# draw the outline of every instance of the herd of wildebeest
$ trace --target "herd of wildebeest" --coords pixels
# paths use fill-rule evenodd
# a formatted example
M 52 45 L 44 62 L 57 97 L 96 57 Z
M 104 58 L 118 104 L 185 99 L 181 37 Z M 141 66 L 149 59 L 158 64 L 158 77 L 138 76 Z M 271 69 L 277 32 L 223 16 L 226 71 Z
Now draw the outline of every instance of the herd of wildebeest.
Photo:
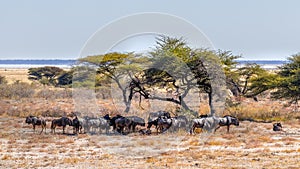
M 191 134 L 194 134 L 196 128 L 200 128 L 204 129 L 208 131 L 215 131 L 222 126 L 227 126 L 227 132 L 229 132 L 230 125 L 239 126 L 239 122 L 238 118 L 228 115 L 221 117 L 212 116 L 208 115 L 200 115 L 199 117 L 189 120 L 186 116 L 182 115 L 171 117 L 170 113 L 165 111 L 158 111 L 149 113 L 147 124 L 144 119 L 140 117 L 136 116 L 125 116 L 117 115 L 111 118 L 108 113 L 105 116 L 96 118 L 87 116 L 81 117 L 76 116 L 76 115 L 72 118 L 67 117 L 63 117 L 51 120 L 51 133 L 55 133 L 56 127 L 62 127 L 63 133 L 64 135 L 66 126 L 71 126 L 73 129 L 73 134 L 86 133 L 100 133 L 110 134 L 112 133 L 125 134 L 137 132 L 144 135 L 151 135 L 152 130 L 156 130 L 156 133 L 175 132 L 180 130 L 185 131 Z M 32 125 L 34 132 L 37 125 L 42 127 L 40 134 L 44 131 L 46 134 L 46 128 L 47 124 L 45 119 L 41 117 L 31 116 L 27 116 L 25 122 Z M 273 123 L 273 131 L 281 131 L 282 127 L 280 123 Z M 139 130 L 136 130 L 137 126 L 141 126 Z

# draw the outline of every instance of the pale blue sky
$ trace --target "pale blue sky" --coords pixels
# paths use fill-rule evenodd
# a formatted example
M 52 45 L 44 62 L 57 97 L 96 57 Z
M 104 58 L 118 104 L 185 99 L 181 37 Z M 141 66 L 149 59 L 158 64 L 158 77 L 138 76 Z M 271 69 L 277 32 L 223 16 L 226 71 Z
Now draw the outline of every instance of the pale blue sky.
M 81 49 L 90 36 L 100 28 L 113 21 L 121 17 L 142 12 L 161 12 L 178 16 L 187 20 L 199 28 L 212 42 L 217 49 L 230 50 L 235 54 L 242 54 L 243 59 L 283 59 L 300 51 L 300 9 L 300 1 L 295 0 L 285 1 L 266 0 L 262 1 L 255 0 L 246 2 L 238 0 L 218 1 L 214 0 L 210 1 L 169 1 L 153 0 L 149 1 L 137 0 L 118 1 L 114 0 L 101 2 L 97 1 L 51 0 L 53 1 L 27 0 L 14 0 L 8 1 L 0 0 L 0 59 L 73 59 L 78 58 Z

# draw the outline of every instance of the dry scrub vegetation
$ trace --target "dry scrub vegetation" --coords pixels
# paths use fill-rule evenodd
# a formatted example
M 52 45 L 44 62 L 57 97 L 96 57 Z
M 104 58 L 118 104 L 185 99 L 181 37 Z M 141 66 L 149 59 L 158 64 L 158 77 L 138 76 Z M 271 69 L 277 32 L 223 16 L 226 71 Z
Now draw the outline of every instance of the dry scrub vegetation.
M 300 114 L 293 111 L 293 107 L 286 107 L 285 101 L 271 101 L 266 97 L 261 97 L 258 103 L 251 100 L 243 100 L 241 104 L 224 112 L 224 114 L 231 114 L 241 119 L 253 119 L 257 121 L 263 121 L 268 123 L 251 122 L 246 120 L 240 122 L 240 126 L 231 126 L 230 133 L 226 133 L 226 129 L 222 128 L 212 134 L 204 132 L 192 136 L 183 131 L 176 133 L 154 134 L 147 136 L 134 133 L 124 136 L 114 134 L 104 135 L 90 135 L 86 134 L 72 135 L 62 135 L 61 127 L 57 129 L 57 134 L 50 134 L 50 122 L 53 118 L 66 115 L 75 110 L 71 95 L 71 91 L 67 89 L 57 89 L 26 84 L 29 90 L 35 89 L 29 97 L 1 97 L 0 102 L 0 168 L 217 168 L 298 168 L 300 164 Z M 25 117 L 28 115 L 44 116 L 47 120 L 47 133 L 39 135 L 40 127 L 37 127 L 36 133 L 32 131 L 32 126 L 25 123 Z M 108 112 L 116 114 L 111 100 L 99 100 L 98 104 L 100 111 L 99 116 Z M 278 132 L 272 131 L 272 123 L 276 120 L 282 123 L 284 131 Z M 208 106 L 203 103 L 199 111 L 201 115 L 209 112 Z M 22 80 L 12 76 L 7 81 Z M 145 118 L 144 111 L 140 111 L 138 115 Z M 73 133 L 72 128 L 67 127 L 67 133 Z M 147 106 L 146 102 L 142 104 L 143 108 Z M 203 102 L 208 101 L 203 98 Z

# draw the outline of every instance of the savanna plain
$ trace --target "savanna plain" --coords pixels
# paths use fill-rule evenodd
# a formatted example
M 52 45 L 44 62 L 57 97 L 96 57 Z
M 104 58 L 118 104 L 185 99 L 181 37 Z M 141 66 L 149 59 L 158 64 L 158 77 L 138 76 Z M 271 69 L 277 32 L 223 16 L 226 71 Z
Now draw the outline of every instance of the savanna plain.
M 156 134 L 155 130 L 149 135 L 142 135 L 138 132 L 124 135 L 110 133 L 106 134 L 73 134 L 73 128 L 67 125 L 66 134 L 62 134 L 62 129 L 58 128 L 55 135 L 50 132 L 51 120 L 60 116 L 67 115 L 74 110 L 74 104 L 70 92 L 65 89 L 56 89 L 40 86 L 34 96 L 30 98 L 0 99 L 0 168 L 217 168 L 299 168 L 300 164 L 300 115 L 297 111 L 293 111 L 294 107 L 285 107 L 284 101 L 272 101 L 266 97 L 261 97 L 259 103 L 249 99 L 244 99 L 238 110 L 231 110 L 223 114 L 233 114 L 241 120 L 239 126 L 231 126 L 229 134 L 225 126 L 213 133 L 209 133 L 205 131 L 200 131 L 194 136 L 183 130 L 173 133 Z M 1 69 L 0 74 L 6 77 L 9 84 L 17 80 L 27 82 L 27 69 L 9 70 Z M 39 134 L 41 127 L 37 126 L 35 133 L 31 125 L 25 124 L 25 118 L 29 115 L 45 116 L 47 123 L 46 133 Z M 100 117 L 109 112 L 114 112 L 114 108 L 109 100 L 98 99 L 101 106 Z M 273 132 L 273 122 L 281 122 L 284 131 Z M 203 106 L 199 111 L 199 114 L 207 113 L 207 107 Z M 148 117 L 142 112 L 137 116 Z M 251 117 L 258 120 L 250 120 L 245 117 Z

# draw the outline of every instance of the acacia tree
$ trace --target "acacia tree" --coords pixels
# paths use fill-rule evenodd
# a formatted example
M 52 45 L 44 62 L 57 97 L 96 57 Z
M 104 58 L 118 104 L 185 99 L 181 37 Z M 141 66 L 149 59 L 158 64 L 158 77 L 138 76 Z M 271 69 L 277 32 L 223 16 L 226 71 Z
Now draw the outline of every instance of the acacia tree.
M 37 81 L 43 84 L 44 85 L 52 85 L 56 86 L 57 84 L 57 79 L 59 75 L 64 72 L 64 70 L 60 68 L 51 66 L 44 66 L 46 67 L 30 68 L 28 72 L 29 76 L 28 79 Z
M 98 82 L 104 81 L 107 82 L 107 78 L 108 78 L 114 82 L 118 87 L 121 90 L 122 96 L 123 101 L 126 107 L 125 112 L 128 112 L 130 109 L 131 101 L 132 95 L 133 97 L 132 91 L 128 90 L 129 85 L 124 85 L 122 81 L 125 76 L 133 77 L 134 72 L 138 71 L 141 69 L 136 65 L 143 63 L 143 64 L 147 64 L 147 58 L 140 56 L 135 55 L 132 53 L 122 53 L 112 52 L 114 53 L 109 53 L 102 55 L 100 55 L 88 56 L 84 58 L 80 58 L 79 61 L 81 64 L 85 64 L 90 66 L 94 66 L 96 68 L 97 80 L 96 85 L 100 86 L 102 84 Z
M 213 95 L 211 80 L 211 74 L 209 74 L 208 69 L 214 70 L 214 64 L 209 64 L 206 60 L 216 63 L 219 61 L 216 52 L 202 49 L 192 49 L 181 39 L 179 39 L 162 36 L 157 39 L 157 44 L 154 49 L 150 53 L 152 64 L 150 69 L 143 71 L 143 74 L 136 76 L 137 78 L 132 80 L 131 85 L 131 89 L 134 93 L 138 93 L 146 99 L 169 101 L 182 106 L 183 109 L 188 110 L 194 115 L 197 115 L 197 112 L 193 112 L 188 106 L 185 101 L 185 99 L 190 92 L 207 93 L 209 97 L 209 104 L 212 111 L 213 107 L 212 101 Z M 158 87 L 163 88 L 167 93 L 167 89 L 171 88 L 178 94 L 178 98 L 170 97 L 160 97 L 150 92 L 153 87 Z
M 300 98 L 300 53 L 298 53 L 288 58 L 288 63 L 285 64 L 279 67 L 280 71 L 278 72 L 278 76 L 279 76 L 275 83 L 277 90 L 272 93 L 272 97 L 276 99 L 279 99 L 284 98 L 289 100 L 291 105 L 292 103 L 297 104 Z

